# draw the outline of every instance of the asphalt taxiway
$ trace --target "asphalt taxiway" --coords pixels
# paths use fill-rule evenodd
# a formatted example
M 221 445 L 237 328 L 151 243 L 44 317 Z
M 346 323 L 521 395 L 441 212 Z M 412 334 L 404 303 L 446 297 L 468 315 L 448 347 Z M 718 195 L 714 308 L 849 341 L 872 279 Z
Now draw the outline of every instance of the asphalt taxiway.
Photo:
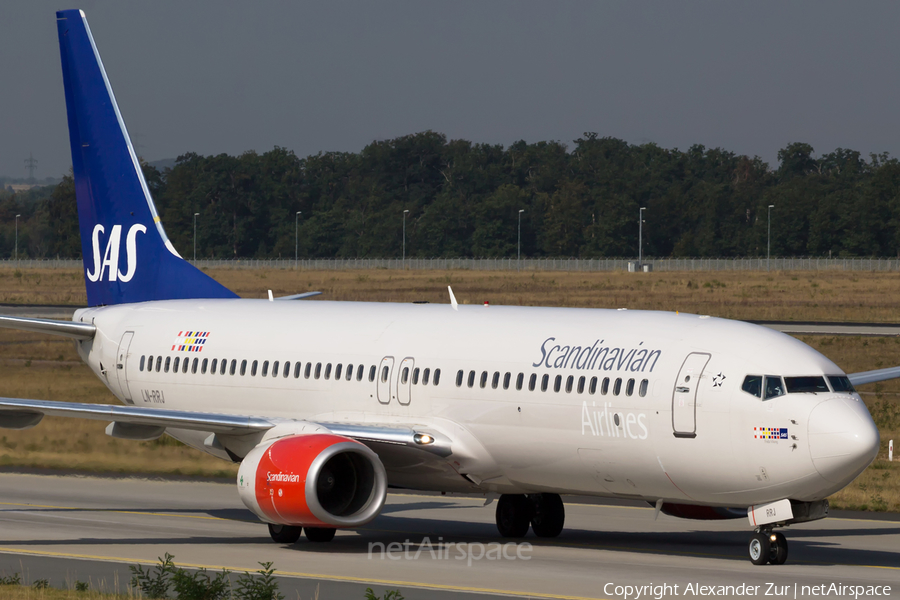
M 768 583 L 792 590 L 794 585 L 889 585 L 893 596 L 900 596 L 900 520 L 834 517 L 789 528 L 790 557 L 784 566 L 755 567 L 745 558 L 750 526 L 743 520 L 719 522 L 691 522 L 660 515 L 655 521 L 652 507 L 567 502 L 566 530 L 556 540 L 541 540 L 529 534 L 520 546 L 505 546 L 494 525 L 494 505 L 486 506 L 482 498 L 432 495 L 390 494 L 383 514 L 361 531 L 340 531 L 331 543 L 282 545 L 271 541 L 264 525 L 242 506 L 234 484 L 224 483 L 12 474 L 0 474 L 0 576 L 18 571 L 29 581 L 46 578 L 57 588 L 88 580 L 96 588 L 126 590 L 130 564 L 151 564 L 168 551 L 181 566 L 253 572 L 261 561 L 273 561 L 287 598 L 363 598 L 366 586 L 380 592 L 397 588 L 406 599 L 518 596 L 537 598 L 618 598 L 615 586 L 678 585 L 678 593 L 666 597 L 686 597 L 686 585 L 762 585 L 755 597 L 763 597 Z

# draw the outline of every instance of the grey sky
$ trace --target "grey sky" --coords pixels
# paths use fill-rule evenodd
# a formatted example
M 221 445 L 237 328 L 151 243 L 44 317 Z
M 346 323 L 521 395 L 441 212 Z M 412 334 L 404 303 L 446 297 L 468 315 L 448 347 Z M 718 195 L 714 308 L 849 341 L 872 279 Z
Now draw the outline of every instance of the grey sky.
M 519 139 L 572 141 L 587 130 L 637 143 L 650 141 L 682 149 L 696 143 L 761 157 L 774 166 L 778 149 L 793 141 L 807 141 L 821 154 L 839 147 L 900 155 L 897 112 L 900 105 L 898 4 L 894 2 L 592 2 L 500 0 L 409 1 L 227 2 L 216 0 L 133 2 L 81 0 L 127 124 L 140 153 L 149 160 L 174 157 L 188 151 L 209 154 L 288 147 L 301 156 L 328 150 L 357 151 L 369 142 L 429 129 L 479 142 L 508 144 Z M 0 175 L 25 176 L 24 160 L 31 150 L 39 161 L 37 176 L 60 175 L 71 167 L 54 11 L 80 3 L 4 0 L 0 10 Z

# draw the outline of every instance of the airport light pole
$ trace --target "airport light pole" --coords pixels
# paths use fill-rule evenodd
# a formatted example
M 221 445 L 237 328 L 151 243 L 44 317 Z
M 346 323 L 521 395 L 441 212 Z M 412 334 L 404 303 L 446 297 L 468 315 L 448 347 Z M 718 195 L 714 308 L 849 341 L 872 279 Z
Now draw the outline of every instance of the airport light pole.
M 774 205 L 768 205 L 768 214 L 767 237 L 767 272 L 769 271 L 770 265 L 770 250 L 771 228 L 771 209 L 774 208 Z
M 643 211 L 646 210 L 646 207 L 641 207 L 639 211 L 639 256 L 638 267 L 639 271 L 643 271 L 642 262 L 642 233 L 643 215 Z
M 21 216 L 21 214 L 16 214 L 15 217 L 15 257 L 16 265 L 18 268 L 18 220 Z
M 194 213 L 193 218 L 193 257 L 193 261 L 196 262 L 196 247 L 197 225 L 197 218 L 199 215 L 199 213 Z
M 518 212 L 518 230 L 517 253 L 517 270 L 520 270 L 521 244 L 521 216 L 525 209 L 520 209 Z
M 298 260 L 298 223 L 299 217 L 302 213 L 302 211 L 297 211 L 295 215 L 295 269 L 296 271 Z
M 409 209 L 403 211 L 403 232 L 402 255 L 402 269 L 406 270 L 405 269 L 405 248 L 406 244 L 405 233 L 405 225 L 406 217 L 409 212 Z

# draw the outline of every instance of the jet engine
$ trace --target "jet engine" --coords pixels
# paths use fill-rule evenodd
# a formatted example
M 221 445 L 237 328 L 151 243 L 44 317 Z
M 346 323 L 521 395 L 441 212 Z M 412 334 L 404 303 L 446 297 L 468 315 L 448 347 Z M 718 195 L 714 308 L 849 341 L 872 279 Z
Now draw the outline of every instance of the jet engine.
M 387 482 L 385 470 L 378 456 L 366 446 L 348 438 L 328 433 L 311 433 L 284 437 L 263 443 L 249 452 L 242 462 L 238 474 L 239 494 L 244 504 L 265 522 L 293 526 L 345 528 L 363 526 L 378 515 L 386 500 Z

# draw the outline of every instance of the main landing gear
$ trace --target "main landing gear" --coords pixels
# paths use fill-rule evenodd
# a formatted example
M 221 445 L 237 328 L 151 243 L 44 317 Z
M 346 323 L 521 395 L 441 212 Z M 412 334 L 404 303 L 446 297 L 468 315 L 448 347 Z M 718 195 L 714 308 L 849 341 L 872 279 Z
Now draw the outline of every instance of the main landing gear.
M 500 497 L 496 511 L 496 521 L 499 532 L 503 537 L 518 538 L 526 535 L 530 526 L 536 536 L 550 538 L 558 536 L 563 529 L 565 518 L 564 504 L 558 494 L 505 494 Z
M 292 544 L 298 541 L 304 528 L 297 526 L 291 526 L 275 524 L 268 524 L 269 533 L 273 541 L 282 544 Z M 334 537 L 336 532 L 336 528 L 318 527 L 306 527 L 305 532 L 308 541 L 313 542 L 330 542 Z
M 750 537 L 748 549 L 751 562 L 755 565 L 763 565 L 767 564 L 780 565 L 785 563 L 788 555 L 788 545 L 785 536 L 779 532 L 774 532 L 770 529 L 760 528 Z

